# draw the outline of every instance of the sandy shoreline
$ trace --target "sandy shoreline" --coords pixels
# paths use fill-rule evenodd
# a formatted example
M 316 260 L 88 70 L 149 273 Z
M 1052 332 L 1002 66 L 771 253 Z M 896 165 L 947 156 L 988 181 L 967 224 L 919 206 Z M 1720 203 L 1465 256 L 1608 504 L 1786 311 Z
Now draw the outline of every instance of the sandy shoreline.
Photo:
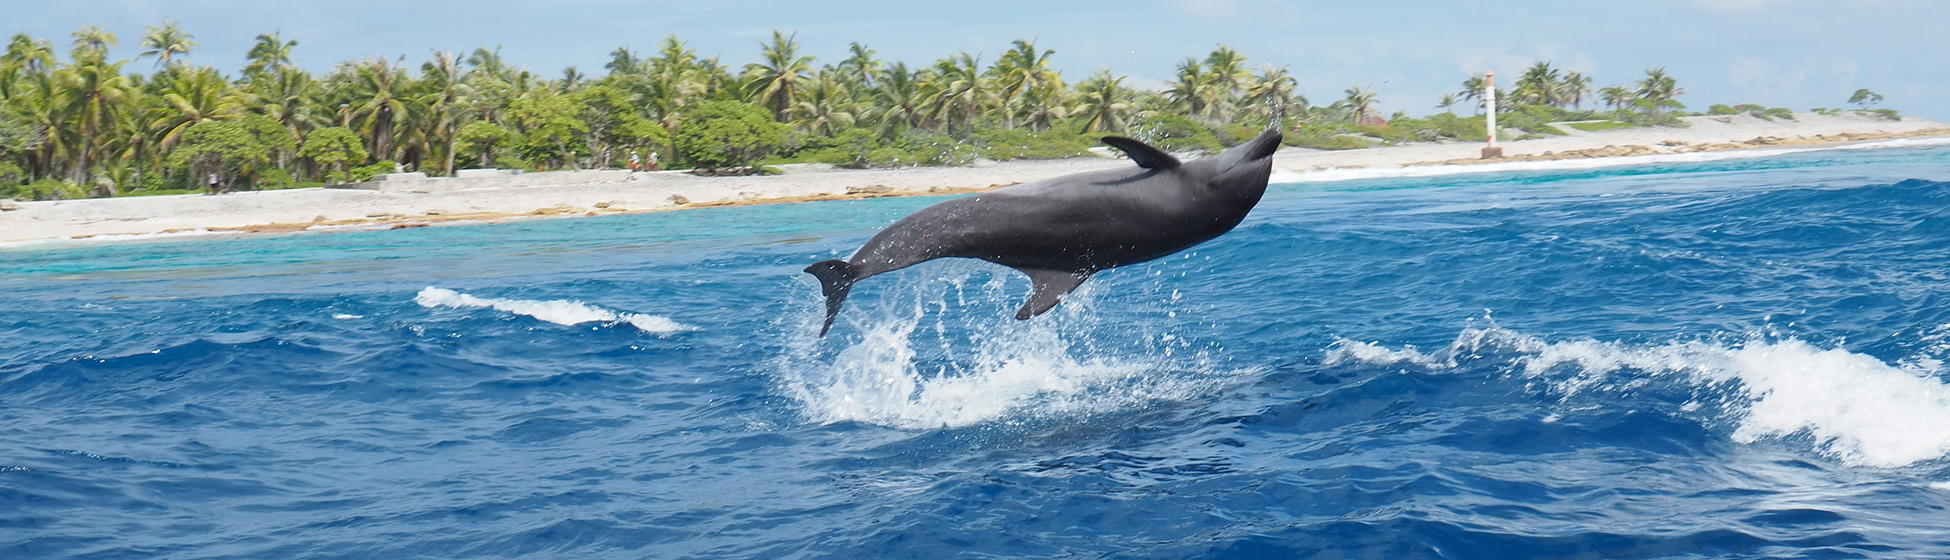
M 966 167 L 847 170 L 815 165 L 789 166 L 785 174 L 759 177 L 698 177 L 678 172 L 638 173 L 621 182 L 474 189 L 436 192 L 382 192 L 347 189 L 303 189 L 238 193 L 213 196 L 187 195 L 17 203 L 14 210 L 0 211 L 0 242 L 117 238 L 183 233 L 277 232 L 414 227 L 444 223 L 504 220 L 544 216 L 596 215 L 744 204 L 778 203 L 880 196 L 903 196 L 976 191 L 1075 172 L 1129 165 L 1123 158 L 1078 158 L 1069 160 L 988 162 Z M 1284 148 L 1275 158 L 1275 182 L 1314 181 L 1359 177 L 1348 170 L 1378 171 L 1429 166 L 1460 166 L 1546 160 L 1631 157 L 1776 147 L 1820 147 L 1896 138 L 1950 137 L 1950 125 L 1912 118 L 1892 122 L 1862 116 L 1800 114 L 1795 121 L 1768 121 L 1748 116 L 1687 118 L 1692 127 L 1621 129 L 1593 132 L 1567 130 L 1568 135 L 1504 143 L 1505 159 L 1479 160 L 1480 143 L 1437 143 L 1342 151 Z M 1462 166 L 1421 170 L 1466 172 Z

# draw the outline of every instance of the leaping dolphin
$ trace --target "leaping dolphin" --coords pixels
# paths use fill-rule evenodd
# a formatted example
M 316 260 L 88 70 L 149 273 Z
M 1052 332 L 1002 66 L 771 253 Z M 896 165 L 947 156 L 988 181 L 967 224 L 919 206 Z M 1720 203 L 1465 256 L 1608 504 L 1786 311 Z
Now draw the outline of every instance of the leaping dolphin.
M 883 229 L 847 260 L 823 260 L 804 269 L 821 281 L 827 312 L 821 335 L 829 331 L 853 284 L 863 279 L 938 258 L 976 258 L 1020 270 L 1033 281 L 1031 295 L 1014 316 L 1021 321 L 1044 313 L 1097 272 L 1167 256 L 1224 234 L 1238 225 L 1263 196 L 1271 172 L 1273 155 L 1283 139 L 1278 130 L 1268 130 L 1250 141 L 1212 156 L 1183 163 L 1168 153 L 1134 139 L 1110 136 L 1101 141 L 1126 153 L 1138 167 L 1078 173 L 1006 187 L 929 206 Z

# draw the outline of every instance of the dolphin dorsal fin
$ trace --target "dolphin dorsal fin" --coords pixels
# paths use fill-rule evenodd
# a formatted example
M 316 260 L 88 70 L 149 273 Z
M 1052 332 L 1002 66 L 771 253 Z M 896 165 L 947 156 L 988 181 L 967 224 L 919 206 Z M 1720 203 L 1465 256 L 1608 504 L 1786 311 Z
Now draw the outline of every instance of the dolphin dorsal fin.
M 1180 165 L 1180 161 L 1171 155 L 1159 149 L 1134 139 L 1116 136 L 1105 136 L 1100 141 L 1124 152 L 1141 167 L 1146 169 L 1163 170 L 1175 168 Z

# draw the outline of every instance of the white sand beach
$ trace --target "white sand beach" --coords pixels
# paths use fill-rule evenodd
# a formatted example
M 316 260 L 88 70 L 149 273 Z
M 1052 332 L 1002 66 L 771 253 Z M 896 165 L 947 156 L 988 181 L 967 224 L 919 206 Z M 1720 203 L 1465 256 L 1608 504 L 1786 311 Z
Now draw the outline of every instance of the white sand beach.
M 784 174 L 746 177 L 701 177 L 675 171 L 627 174 L 614 181 L 456 189 L 378 190 L 319 188 L 225 194 L 110 198 L 0 204 L 0 238 L 7 243 L 71 239 L 124 239 L 137 236 L 313 231 L 409 227 L 450 223 L 657 211 L 738 204 L 782 203 L 857 197 L 926 195 L 976 191 L 1082 171 L 1129 165 L 1121 156 L 1038 161 L 982 162 L 967 167 L 851 170 L 811 164 L 786 166 Z M 1891 121 L 1864 116 L 1799 113 L 1796 121 L 1770 121 L 1748 116 L 1686 118 L 1689 127 L 1634 128 L 1587 132 L 1567 128 L 1567 135 L 1502 143 L 1506 156 L 1499 160 L 1480 160 L 1481 143 L 1429 143 L 1340 151 L 1285 148 L 1275 158 L 1275 182 L 1331 180 L 1424 166 L 1460 166 L 1560 159 L 1636 158 L 1707 151 L 1750 150 L 1832 147 L 1885 139 L 1950 137 L 1950 125 L 1916 118 Z M 1467 168 L 1442 168 L 1431 172 L 1460 172 Z

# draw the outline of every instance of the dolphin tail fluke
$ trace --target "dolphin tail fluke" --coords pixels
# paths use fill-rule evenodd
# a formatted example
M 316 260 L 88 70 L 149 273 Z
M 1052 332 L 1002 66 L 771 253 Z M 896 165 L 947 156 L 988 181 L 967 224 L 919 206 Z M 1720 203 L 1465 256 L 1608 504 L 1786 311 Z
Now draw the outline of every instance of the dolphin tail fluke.
M 857 279 L 857 268 L 843 260 L 834 259 L 819 262 L 809 266 L 804 271 L 817 277 L 822 286 L 823 295 L 826 299 L 826 316 L 819 335 L 824 336 L 829 330 L 849 293 L 851 287 Z
M 1022 270 L 1032 281 L 1033 287 L 1029 298 L 1014 316 L 1019 320 L 1025 320 L 1044 313 L 1056 306 L 1062 297 L 1073 291 L 1092 275 L 1088 272 L 1079 272 L 1044 270 Z

